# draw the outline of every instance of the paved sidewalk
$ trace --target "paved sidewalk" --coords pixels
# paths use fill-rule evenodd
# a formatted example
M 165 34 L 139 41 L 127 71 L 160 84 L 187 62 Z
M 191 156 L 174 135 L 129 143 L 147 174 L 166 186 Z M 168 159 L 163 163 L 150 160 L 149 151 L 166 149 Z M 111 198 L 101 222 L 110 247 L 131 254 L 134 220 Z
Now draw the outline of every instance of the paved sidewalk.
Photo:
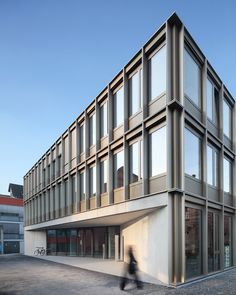
M 116 260 L 93 258 L 87 257 L 83 257 L 57 256 L 34 256 L 34 257 L 46 260 L 64 264 L 73 266 L 93 271 L 99 272 L 116 276 L 121 277 L 124 272 L 125 263 L 120 261 L 120 262 L 114 261 Z M 143 272 L 139 272 L 139 274 L 141 281 L 154 284 L 163 285 L 165 285 L 164 284 L 155 278 Z
M 140 295 L 226 295 L 236 295 L 236 269 L 232 269 L 228 271 L 195 283 L 186 285 L 176 289 L 164 286 L 145 283 L 143 289 L 139 290 L 130 281 L 123 292 L 119 288 L 120 277 L 87 270 L 71 266 L 26 256 L 20 255 L 0 255 L 0 295 L 78 295 L 94 295 L 98 294 L 107 295 L 135 294 Z

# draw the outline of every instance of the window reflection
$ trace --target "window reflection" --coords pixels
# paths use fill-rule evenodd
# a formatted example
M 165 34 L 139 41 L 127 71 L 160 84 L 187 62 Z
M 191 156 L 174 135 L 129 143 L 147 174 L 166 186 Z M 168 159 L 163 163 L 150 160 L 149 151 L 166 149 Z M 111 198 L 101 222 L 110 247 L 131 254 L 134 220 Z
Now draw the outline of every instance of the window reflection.
M 103 161 L 101 161 L 101 167 L 100 165 L 101 171 L 101 193 L 103 193 L 107 192 L 107 187 L 108 179 L 107 175 L 108 171 L 108 161 L 107 159 Z
M 124 152 L 123 150 L 114 155 L 114 188 L 116 188 L 123 187 L 124 183 Z
M 225 135 L 229 138 L 231 138 L 231 111 L 230 107 L 226 101 L 224 99 L 223 104 L 223 130 Z
M 142 152 L 142 142 L 141 140 L 135 143 L 130 146 L 130 183 L 133 183 L 139 181 L 141 178 L 142 180 L 142 161 L 143 157 Z
M 185 208 L 185 246 L 186 268 L 186 277 L 187 279 L 201 275 L 202 271 L 202 262 L 201 239 L 201 210 L 192 208 Z
M 199 138 L 186 128 L 185 129 L 185 173 L 195 178 L 200 179 L 201 175 L 200 176 L 201 166 L 201 161 L 200 163 L 201 157 L 201 142 Z
M 89 142 L 90 146 L 95 144 L 96 142 L 96 124 L 95 120 L 96 120 L 95 114 L 93 114 L 89 119 Z
M 226 215 L 225 217 L 224 215 L 224 267 L 227 268 L 231 266 L 232 266 L 232 219 L 231 217 Z
M 152 100 L 156 98 L 166 91 L 166 46 L 163 46 L 149 61 L 149 89 L 150 93 L 149 97 L 151 101 Z
M 101 107 L 101 138 L 107 135 L 108 131 L 108 119 L 107 106 L 107 102 L 105 102 Z
M 185 48 L 184 53 L 184 91 L 185 95 L 193 101 L 196 105 L 200 107 L 200 69 L 198 65 Z
M 223 180 L 224 186 L 224 192 L 229 193 L 231 193 L 231 178 L 232 176 L 231 165 L 230 161 L 225 158 L 224 159 L 223 163 L 224 165 L 224 169 L 223 173 L 224 172 L 223 178 L 224 182 Z
M 142 82 L 142 71 L 140 70 L 134 74 L 129 80 L 129 97 L 130 105 L 129 114 L 130 116 L 136 113 L 142 106 L 142 86 L 141 88 Z
M 85 200 L 85 174 L 83 171 L 80 175 L 80 200 Z
M 123 87 L 121 87 L 114 95 L 114 101 L 113 99 L 114 105 L 114 128 L 115 128 L 122 124 L 124 120 L 124 94 Z
M 150 134 L 150 150 L 151 148 L 149 160 L 150 172 L 150 177 L 155 176 L 166 172 L 167 159 L 166 156 L 166 125 Z
M 90 197 L 92 197 L 96 195 L 96 166 L 94 166 L 90 168 L 89 171 L 89 185 L 90 193 Z
M 207 180 L 208 184 L 212 185 L 213 186 L 217 186 L 218 184 L 218 154 L 212 147 L 208 146 L 207 147 Z

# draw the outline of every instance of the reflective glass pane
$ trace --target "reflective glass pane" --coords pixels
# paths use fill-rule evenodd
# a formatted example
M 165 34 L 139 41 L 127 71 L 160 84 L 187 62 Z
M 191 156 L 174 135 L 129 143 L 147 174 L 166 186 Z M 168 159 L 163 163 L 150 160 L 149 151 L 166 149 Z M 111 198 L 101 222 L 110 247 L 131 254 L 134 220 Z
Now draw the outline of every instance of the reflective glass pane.
M 212 84 L 207 78 L 207 115 L 210 120 L 213 120 L 213 93 L 214 89 Z
M 89 181 L 90 193 L 90 197 L 95 196 L 96 194 L 96 167 L 94 166 L 93 168 L 92 166 L 89 170 Z
M 201 239 L 201 211 L 197 209 L 191 208 L 185 208 L 185 246 L 186 268 L 186 279 L 198 276 L 202 274 L 202 262 Z
M 224 267 L 227 268 L 231 266 L 232 266 L 232 218 L 229 216 L 224 216 Z
M 132 115 L 136 113 L 140 108 L 140 104 L 139 87 L 139 72 L 138 72 L 130 78 L 129 83 L 129 88 L 130 106 L 130 115 Z
M 164 46 L 150 59 L 149 64 L 149 80 L 150 86 L 149 84 L 150 94 L 150 100 L 152 100 L 156 98 L 161 94 L 166 91 L 166 46 Z
M 195 178 L 201 179 L 200 178 L 200 171 L 201 167 L 200 163 L 201 155 L 200 143 L 200 139 L 191 132 L 186 128 L 185 129 L 185 173 Z
M 108 125 L 107 120 L 108 122 L 107 106 L 107 102 L 105 103 L 101 106 L 101 137 L 105 137 L 103 136 L 107 135 L 108 131 Z
M 167 159 L 166 156 L 166 128 L 165 126 L 150 134 L 150 145 L 151 151 L 150 158 L 149 158 L 151 170 L 150 172 L 150 176 L 153 176 L 161 174 L 166 172 Z
M 103 193 L 107 192 L 107 187 L 108 179 L 107 175 L 108 171 L 108 160 L 105 160 L 101 162 L 101 193 Z
M 227 101 L 223 101 L 223 129 L 224 133 L 227 137 L 231 138 L 231 111 L 229 105 L 225 102 Z
M 85 173 L 81 173 L 80 176 L 80 199 L 83 200 L 85 199 Z
M 121 87 L 114 95 L 114 128 L 118 127 L 119 125 L 123 123 L 124 119 L 124 94 L 123 87 Z
M 223 176 L 224 180 L 223 184 L 224 182 L 224 190 L 225 192 L 230 193 L 231 191 L 231 166 L 230 162 L 226 159 L 224 157 L 223 165 L 224 163 L 224 174 Z
M 184 50 L 184 91 L 185 95 L 189 98 L 198 106 L 200 106 L 200 71 L 199 67 L 195 61 L 188 52 L 187 50 Z
M 139 179 L 140 174 L 139 169 L 139 157 L 140 159 L 139 150 L 139 142 L 136 142 L 130 146 L 130 183 L 137 182 Z
M 116 188 L 123 187 L 124 183 L 124 152 L 123 150 L 118 153 L 114 155 L 114 187 Z
M 89 118 L 89 140 L 90 146 L 95 144 L 96 142 L 96 119 L 95 114 L 93 115 Z

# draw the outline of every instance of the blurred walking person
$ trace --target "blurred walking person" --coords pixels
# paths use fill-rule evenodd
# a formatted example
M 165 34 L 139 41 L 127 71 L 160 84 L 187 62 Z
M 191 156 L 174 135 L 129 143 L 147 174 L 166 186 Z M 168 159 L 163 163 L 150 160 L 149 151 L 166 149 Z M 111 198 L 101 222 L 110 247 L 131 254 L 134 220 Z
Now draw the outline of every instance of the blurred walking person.
M 133 251 L 133 250 L 132 246 L 129 246 L 128 251 L 129 261 L 127 266 L 125 269 L 124 274 L 121 280 L 120 285 L 120 289 L 123 290 L 124 290 L 126 284 L 128 279 L 128 275 L 130 275 L 134 277 L 137 288 L 141 289 L 143 286 L 142 282 L 139 279 L 137 272 L 138 268 L 137 267 L 137 261 L 134 256 Z

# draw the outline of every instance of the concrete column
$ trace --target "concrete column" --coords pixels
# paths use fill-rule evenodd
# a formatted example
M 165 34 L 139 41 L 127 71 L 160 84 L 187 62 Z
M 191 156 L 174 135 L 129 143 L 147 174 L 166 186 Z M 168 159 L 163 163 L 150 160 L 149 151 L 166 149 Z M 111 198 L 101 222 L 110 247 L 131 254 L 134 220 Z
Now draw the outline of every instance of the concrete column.
M 85 180 L 85 198 L 86 206 L 86 210 L 89 210 L 90 208 L 90 199 L 89 192 L 90 194 L 89 181 L 89 168 L 86 164 L 85 171 L 85 176 L 84 174 Z
M 96 169 L 96 206 L 97 208 L 101 206 L 101 196 L 100 179 L 100 162 L 98 157 L 96 154 L 96 167 L 95 165 Z
M 58 183 L 57 182 L 55 189 L 55 218 L 59 218 L 60 214 L 60 190 L 59 192 L 60 188 Z
M 142 104 L 143 103 L 142 107 L 143 109 L 143 119 L 145 119 L 148 115 L 148 101 L 149 103 L 148 96 L 148 61 L 143 47 L 142 49 L 142 64 L 143 68 L 142 83 L 143 87 L 142 88 L 143 93 L 142 94 L 143 100 Z
M 77 171 L 76 176 L 77 180 L 76 183 L 77 187 L 76 196 L 76 203 L 77 213 L 81 212 L 80 211 L 80 190 L 81 184 L 80 179 L 80 175 L 79 171 Z
M 72 197 L 72 192 L 73 194 L 72 187 L 72 176 L 69 175 L 67 182 L 67 191 L 66 193 L 68 202 L 67 205 L 68 210 L 67 211 L 67 215 L 71 215 L 72 213 L 73 208 Z
M 114 167 L 113 160 L 113 154 L 111 150 L 109 148 L 108 155 L 108 190 L 109 204 L 113 204 L 114 202 L 114 197 L 113 188 L 114 184 L 113 171 L 113 165 Z

